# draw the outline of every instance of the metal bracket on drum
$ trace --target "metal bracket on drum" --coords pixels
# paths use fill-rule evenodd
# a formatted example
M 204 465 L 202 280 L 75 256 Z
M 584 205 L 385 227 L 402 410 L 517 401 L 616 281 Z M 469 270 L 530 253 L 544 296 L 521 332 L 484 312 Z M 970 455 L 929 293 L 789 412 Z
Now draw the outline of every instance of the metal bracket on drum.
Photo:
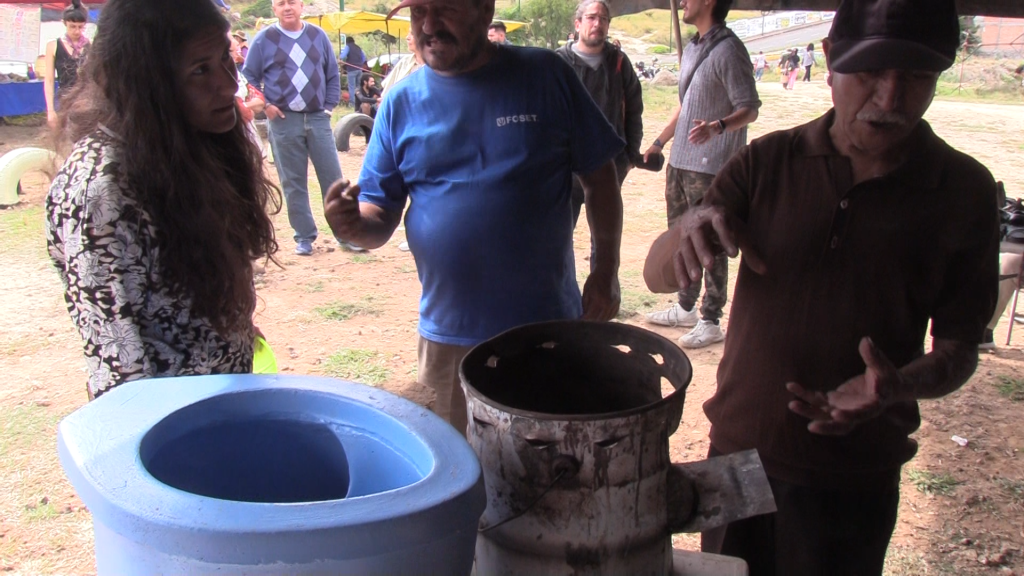
M 673 464 L 669 470 L 669 528 L 672 533 L 689 532 L 702 532 L 753 516 L 772 513 L 777 510 L 772 491 L 756 449 L 684 464 Z

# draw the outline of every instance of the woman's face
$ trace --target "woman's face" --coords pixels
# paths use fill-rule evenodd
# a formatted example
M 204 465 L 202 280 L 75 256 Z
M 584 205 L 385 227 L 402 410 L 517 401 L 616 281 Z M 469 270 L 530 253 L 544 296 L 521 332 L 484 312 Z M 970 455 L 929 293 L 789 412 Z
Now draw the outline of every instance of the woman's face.
M 237 122 L 237 113 L 235 95 L 238 89 L 237 71 L 231 56 L 228 38 L 221 30 L 196 37 L 184 45 L 176 70 L 176 79 L 182 99 L 186 121 L 198 131 L 218 134 L 230 131 Z
M 78 41 L 83 35 L 86 24 L 85 22 L 81 22 L 66 21 L 64 22 L 67 37 L 73 41 Z

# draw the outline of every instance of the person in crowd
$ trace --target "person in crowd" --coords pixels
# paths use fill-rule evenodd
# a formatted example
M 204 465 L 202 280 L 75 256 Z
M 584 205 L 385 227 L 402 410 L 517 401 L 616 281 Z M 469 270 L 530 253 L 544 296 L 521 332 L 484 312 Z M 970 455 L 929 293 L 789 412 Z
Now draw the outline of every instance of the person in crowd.
M 622 209 L 613 160 L 625 147 L 568 65 L 549 50 L 499 45 L 487 40 L 487 28 L 494 15 L 494 0 L 404 0 L 395 10 L 411 6 L 411 28 L 426 66 L 389 90 L 377 117 L 358 185 L 343 181 L 330 189 L 327 200 L 327 220 L 336 235 L 372 248 L 383 245 L 394 232 L 405 210 L 406 232 L 422 284 L 418 352 L 418 380 L 438 392 L 433 409 L 465 435 L 468 410 L 459 380 L 459 363 L 472 346 L 516 326 L 537 321 L 577 318 L 608 321 L 617 313 L 619 302 L 618 270 Z M 581 294 L 575 274 L 572 240 L 571 175 L 580 174 L 598 256 Z
M 609 3 L 605 0 L 582 0 L 577 7 L 573 22 L 581 41 L 568 43 L 557 49 L 556 53 L 571 66 L 582 83 L 618 136 L 626 141 L 626 146 L 619 152 L 614 161 L 620 189 L 631 167 L 642 161 L 640 150 L 643 135 L 642 115 L 643 111 L 642 86 L 627 55 L 608 41 L 608 30 L 611 17 Z M 578 177 L 574 177 L 572 194 L 574 225 L 578 220 L 585 197 L 583 186 Z M 591 262 L 595 259 L 592 253 Z
M 742 42 L 724 23 L 733 0 L 683 0 L 684 22 L 697 28 L 698 35 L 685 47 L 679 73 L 679 102 L 668 123 L 645 154 L 645 162 L 653 153 L 660 153 L 669 140 L 675 139 L 668 162 L 666 184 L 667 219 L 670 227 L 689 210 L 700 204 L 718 171 L 746 142 L 747 126 L 757 119 L 760 103 L 748 53 Z M 705 293 L 700 311 L 695 307 L 701 290 L 699 283 L 678 292 L 678 301 L 669 308 L 646 315 L 647 322 L 665 326 L 693 327 L 691 331 L 681 337 L 678 343 L 687 348 L 700 348 L 722 341 L 726 337 L 720 325 L 727 299 L 728 261 L 722 254 L 704 276 Z
M 78 71 L 90 47 L 90 42 L 84 33 L 88 18 L 88 12 L 83 6 L 81 0 L 74 0 L 63 12 L 62 18 L 66 33 L 61 37 L 47 43 L 45 54 L 46 66 L 44 84 L 44 94 L 47 112 L 47 122 L 51 128 L 56 128 L 58 118 L 56 105 L 60 101 L 60 97 L 74 87 L 78 78 Z M 59 82 L 59 90 L 55 89 Z
M 507 28 L 503 21 L 493 21 L 488 27 L 487 36 L 489 41 L 499 44 L 509 45 L 511 44 L 507 39 Z
M 643 275 L 652 291 L 669 291 L 694 284 L 720 251 L 736 257 L 742 251 L 729 331 L 713 397 L 703 406 L 711 425 L 709 456 L 757 448 L 773 491 L 778 512 L 739 521 L 702 534 L 702 550 L 746 559 L 752 574 L 835 574 L 880 575 L 897 515 L 901 466 L 913 457 L 918 445 L 909 436 L 921 425 L 917 400 L 940 398 L 964 384 L 978 365 L 978 345 L 996 304 L 999 239 L 996 184 L 985 166 L 941 141 L 922 118 L 931 103 L 940 73 L 954 63 L 961 34 L 954 0 L 846 0 L 839 5 L 824 51 L 835 108 L 810 123 L 755 140 L 724 167 L 701 206 L 689 212 L 651 247 Z M 932 349 L 924 351 L 930 323 Z
M 225 13 L 225 14 L 230 13 L 230 5 L 226 4 L 225 0 L 211 0 L 214 5 Z
M 767 66 L 767 61 L 762 50 L 758 54 L 755 58 L 754 63 L 754 67 L 755 81 L 760 81 Z
M 237 40 L 239 47 L 239 52 L 242 58 L 242 63 L 244 63 L 244 59 L 247 57 L 249 49 L 248 44 L 248 37 L 246 32 L 242 30 L 236 30 L 232 35 L 235 40 Z
M 263 142 L 256 129 L 254 121 L 256 116 L 265 110 L 265 98 L 261 91 L 250 85 L 242 74 L 238 74 L 238 90 L 235 95 L 239 107 L 240 119 L 245 125 L 253 142 L 260 148 L 261 154 L 265 154 Z M 240 46 L 237 35 L 231 35 L 229 39 L 231 57 L 238 69 L 244 64 L 244 58 L 241 53 Z
M 347 84 L 349 92 L 349 104 L 354 108 L 356 107 L 355 100 L 355 92 L 358 86 L 359 79 L 362 73 L 369 70 L 366 65 L 368 61 L 362 48 L 356 43 L 354 36 L 347 36 L 345 40 L 345 45 L 342 49 L 340 55 L 340 61 L 345 73 L 347 77 Z
M 303 0 L 273 0 L 272 7 L 279 22 L 260 31 L 253 40 L 243 71 L 248 83 L 263 92 L 266 102 L 265 113 L 268 119 L 271 148 L 286 201 L 289 222 L 294 231 L 296 255 L 307 256 L 313 254 L 313 243 L 319 234 L 311 211 L 308 188 L 308 163 L 312 161 L 323 197 L 331 185 L 343 177 L 331 125 L 331 112 L 340 102 L 340 77 L 331 41 L 321 28 L 302 20 Z M 360 247 L 339 242 L 347 250 L 363 251 Z
M 271 257 L 277 248 L 269 212 L 281 208 L 277 191 L 263 173 L 261 156 L 238 118 L 236 69 L 229 53 L 228 23 L 209 0 L 110 0 L 105 4 L 92 51 L 60 115 L 60 149 L 69 151 L 45 199 L 47 250 L 63 282 L 68 312 L 83 339 L 88 371 L 87 391 L 91 399 L 124 382 L 150 377 L 251 372 L 256 332 L 252 317 L 256 304 L 253 274 L 254 261 Z
M 815 64 L 815 48 L 813 43 L 809 43 L 802 57 L 801 64 L 805 71 L 803 82 L 807 83 L 811 81 L 811 73 L 812 69 Z
M 792 48 L 786 56 L 786 74 L 784 77 L 784 87 L 788 90 L 793 90 L 801 69 L 799 51 L 797 48 Z
M 375 77 L 369 72 L 365 72 L 360 76 L 359 87 L 356 91 L 355 107 L 357 111 L 370 117 L 375 119 L 381 99 L 381 91 L 376 85 Z
M 410 29 L 406 37 L 407 46 L 410 52 L 410 54 L 402 58 L 381 82 L 382 98 L 387 95 L 391 88 L 396 84 L 423 66 L 424 63 L 420 52 Z

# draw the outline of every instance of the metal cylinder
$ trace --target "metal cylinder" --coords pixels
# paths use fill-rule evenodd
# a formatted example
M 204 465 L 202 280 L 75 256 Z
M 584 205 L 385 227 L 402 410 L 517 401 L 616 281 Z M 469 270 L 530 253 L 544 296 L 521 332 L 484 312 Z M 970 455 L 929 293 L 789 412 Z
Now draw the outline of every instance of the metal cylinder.
M 623 324 L 564 321 L 523 326 L 474 347 L 462 363 L 461 374 L 469 411 L 469 441 L 481 462 L 488 499 L 476 548 L 477 574 L 668 574 L 673 566 L 668 507 L 669 437 L 678 427 L 692 370 L 688 359 L 675 344 L 651 332 Z

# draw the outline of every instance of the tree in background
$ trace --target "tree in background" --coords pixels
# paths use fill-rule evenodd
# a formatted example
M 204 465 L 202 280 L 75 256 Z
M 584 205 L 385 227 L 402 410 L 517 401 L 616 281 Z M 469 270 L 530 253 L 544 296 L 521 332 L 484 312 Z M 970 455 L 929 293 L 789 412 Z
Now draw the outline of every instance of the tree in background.
M 527 21 L 531 25 L 508 34 L 508 39 L 514 43 L 538 46 L 554 49 L 558 47 L 560 41 L 564 41 L 568 33 L 573 30 L 574 16 L 577 4 L 576 0 L 527 0 L 521 7 L 517 5 L 498 11 L 496 17 L 505 20 Z

